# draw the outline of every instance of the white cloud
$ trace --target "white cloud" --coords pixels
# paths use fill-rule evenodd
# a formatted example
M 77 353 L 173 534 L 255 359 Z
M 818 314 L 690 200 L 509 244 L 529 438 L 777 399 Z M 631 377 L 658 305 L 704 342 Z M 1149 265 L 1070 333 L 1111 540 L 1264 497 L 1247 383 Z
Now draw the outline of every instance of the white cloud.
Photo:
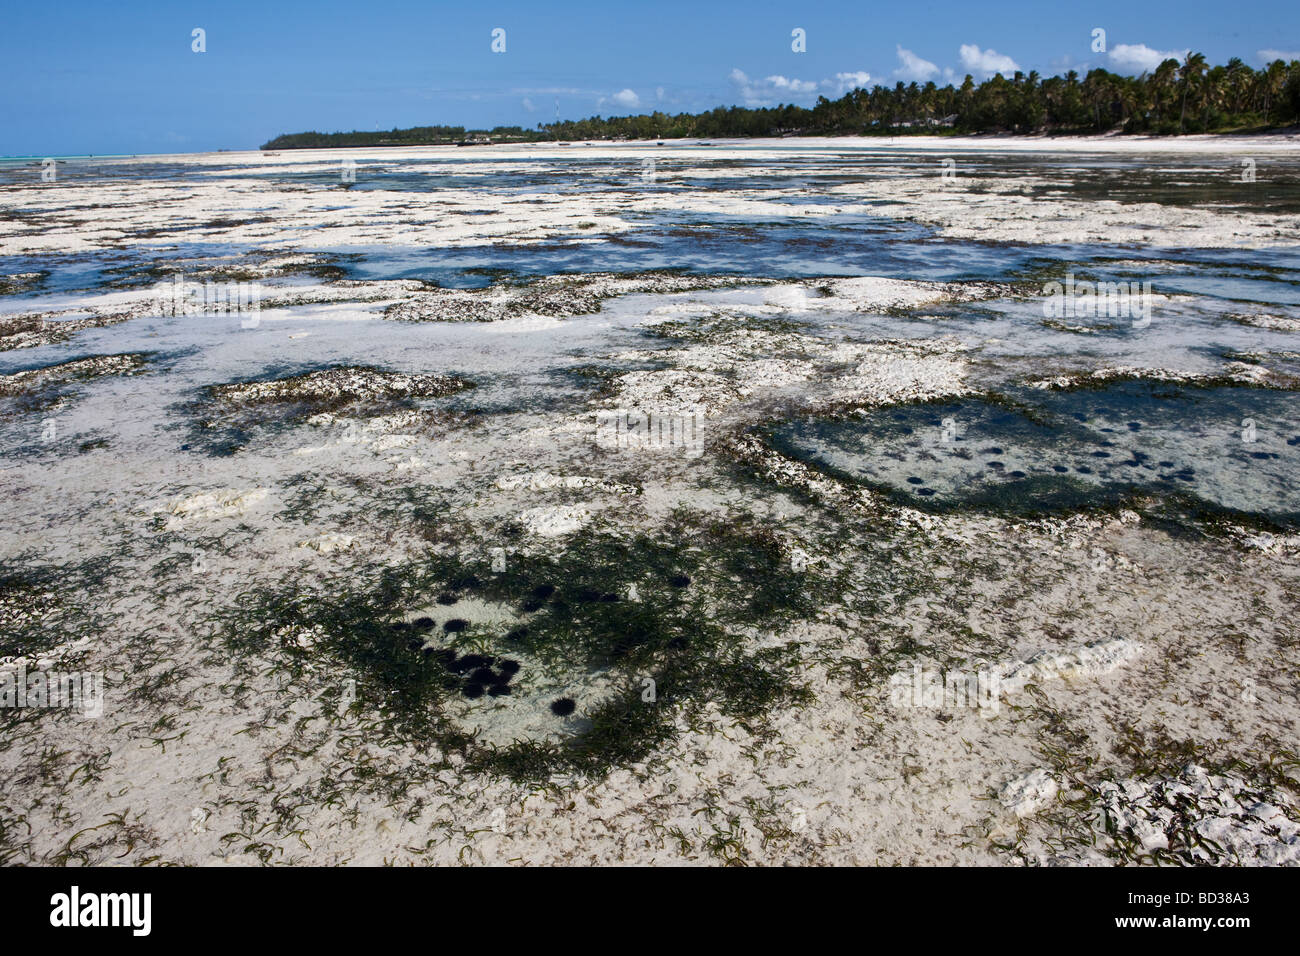
M 774 88 L 781 91 L 789 91 L 794 93 L 805 94 L 813 92 L 816 88 L 816 83 L 809 81 L 803 81 L 793 78 L 788 79 L 780 75 L 768 76 L 764 82 L 773 84 Z
M 525 110 L 529 112 L 533 112 L 537 109 L 530 98 L 526 97 L 522 101 L 522 105 Z
M 1118 44 L 1109 50 L 1108 56 L 1114 69 L 1133 73 L 1152 72 L 1164 61 L 1171 58 L 1183 61 L 1189 53 L 1188 49 L 1178 50 L 1162 51 L 1151 48 L 1143 44 Z
M 769 76 L 761 80 L 752 79 L 736 67 L 730 74 L 730 80 L 736 87 L 746 106 L 750 107 L 774 105 L 778 102 L 789 102 L 801 98 L 806 98 L 817 89 L 817 83 L 775 75 Z
M 1268 64 L 1279 59 L 1289 63 L 1294 60 L 1300 60 L 1300 51 L 1287 51 L 1272 49 L 1257 50 L 1256 56 L 1262 64 Z
M 935 64 L 916 55 L 913 51 L 905 49 L 898 45 L 897 54 L 900 65 L 892 74 L 895 79 L 906 81 L 926 82 L 939 73 L 939 69 Z
M 664 86 L 660 86 L 656 88 L 656 97 L 657 101 L 662 102 L 665 98 L 666 92 Z
M 1009 78 L 1021 68 L 1011 57 L 996 53 L 994 49 L 982 50 L 977 44 L 963 44 L 959 51 L 961 63 L 966 70 L 973 74 L 980 74 L 987 77 L 1000 73 Z
M 838 72 L 833 79 L 823 80 L 821 86 L 827 96 L 835 98 L 840 97 L 851 90 L 859 88 L 868 89 L 872 78 L 868 72 L 864 71 Z
M 628 109 L 634 109 L 640 105 L 640 101 L 639 96 L 632 90 L 626 88 L 610 96 L 610 99 L 617 107 Z

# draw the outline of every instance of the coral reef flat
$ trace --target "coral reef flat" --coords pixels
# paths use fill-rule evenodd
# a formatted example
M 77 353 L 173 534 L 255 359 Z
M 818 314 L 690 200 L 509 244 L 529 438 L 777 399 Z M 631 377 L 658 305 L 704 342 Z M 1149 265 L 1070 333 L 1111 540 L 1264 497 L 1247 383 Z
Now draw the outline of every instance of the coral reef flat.
M 1300 226 L 1300 139 L 1200 136 L 1176 140 L 933 137 L 314 150 L 61 160 L 54 183 L 31 161 L 0 161 L 0 776 L 1 864 L 1300 864 Z

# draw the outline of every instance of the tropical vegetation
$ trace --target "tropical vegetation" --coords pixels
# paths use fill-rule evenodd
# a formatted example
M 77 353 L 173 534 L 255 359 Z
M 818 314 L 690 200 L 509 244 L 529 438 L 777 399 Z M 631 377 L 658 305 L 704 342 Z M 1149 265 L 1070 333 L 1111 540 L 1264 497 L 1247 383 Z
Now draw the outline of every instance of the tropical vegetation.
M 1037 72 L 993 76 L 977 84 L 969 74 L 959 86 L 911 83 L 852 90 L 834 101 L 821 96 L 811 108 L 788 104 L 765 108 L 719 107 L 700 113 L 662 113 L 559 121 L 527 130 L 517 126 L 474 131 L 458 126 L 430 126 L 372 132 L 300 133 L 279 136 L 264 145 L 263 149 L 553 140 L 644 139 L 919 133 L 1121 133 L 1170 135 L 1211 132 L 1257 131 L 1300 124 L 1300 60 L 1275 60 L 1257 71 L 1235 57 L 1225 65 L 1211 67 L 1201 53 L 1189 53 L 1182 62 L 1172 58 L 1137 77 L 1092 68 L 1081 80 L 1075 71 L 1043 79 Z

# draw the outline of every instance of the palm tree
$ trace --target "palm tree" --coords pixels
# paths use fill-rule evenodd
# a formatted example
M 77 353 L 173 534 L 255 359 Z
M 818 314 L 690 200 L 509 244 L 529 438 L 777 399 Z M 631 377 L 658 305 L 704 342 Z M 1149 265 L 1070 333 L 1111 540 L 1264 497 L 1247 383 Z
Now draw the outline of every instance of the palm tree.
M 1082 86 L 1084 101 L 1091 106 L 1095 128 L 1099 130 L 1109 129 L 1113 125 L 1112 106 L 1114 98 L 1115 78 L 1104 69 L 1096 68 L 1088 73 Z M 1103 104 L 1106 109 L 1106 122 L 1103 126 L 1102 110 Z
M 1206 70 L 1207 62 L 1203 54 L 1189 52 L 1180 71 L 1180 80 L 1182 87 L 1182 107 L 1180 115 L 1180 133 L 1185 131 L 1185 117 L 1188 92 Z
M 1286 66 L 1283 60 L 1279 59 L 1269 64 L 1263 74 L 1263 89 L 1265 97 L 1264 112 L 1267 118 L 1271 112 L 1273 101 L 1283 90 L 1286 80 Z
M 1240 112 L 1242 93 L 1248 82 L 1252 72 L 1239 57 L 1233 57 L 1228 62 L 1225 68 L 1225 78 L 1227 86 L 1228 104 L 1229 111 L 1233 113 Z
M 1117 91 L 1122 114 L 1121 120 L 1129 130 L 1134 127 L 1126 125 L 1132 122 L 1142 109 L 1143 97 L 1143 84 L 1140 79 L 1122 78 Z
M 1179 65 L 1177 60 L 1173 58 L 1168 58 L 1159 65 L 1151 79 L 1152 96 L 1158 124 L 1163 118 L 1165 94 L 1173 88 Z

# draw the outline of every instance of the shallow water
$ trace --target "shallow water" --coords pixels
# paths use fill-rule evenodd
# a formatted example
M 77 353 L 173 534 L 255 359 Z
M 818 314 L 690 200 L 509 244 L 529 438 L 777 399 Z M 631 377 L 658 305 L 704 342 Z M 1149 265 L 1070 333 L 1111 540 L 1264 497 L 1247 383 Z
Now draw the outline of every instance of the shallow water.
M 474 287 L 488 282 L 481 270 L 502 270 L 519 275 L 665 269 L 788 278 L 863 274 L 940 280 L 1033 277 L 1063 263 L 1105 279 L 1157 279 L 1157 291 L 1177 291 L 1274 304 L 1300 304 L 1300 253 L 1293 249 L 1199 250 L 945 240 L 929 227 L 889 218 L 889 203 L 862 201 L 840 189 L 886 176 L 919 182 L 935 179 L 941 159 L 931 154 L 877 154 L 807 149 L 785 158 L 769 149 L 753 158 L 710 158 L 708 147 L 667 149 L 647 178 L 643 158 L 539 156 L 535 158 L 476 157 L 470 149 L 440 159 L 362 158 L 354 184 L 341 184 L 338 164 L 288 152 L 262 165 L 78 159 L 59 164 L 59 185 L 200 184 L 226 179 L 338 196 L 337 210 L 349 209 L 349 193 L 381 191 L 409 194 L 417 215 L 422 203 L 440 204 L 440 193 L 468 191 L 486 197 L 538 196 L 541 204 L 632 195 L 664 197 L 664 209 L 626 213 L 635 228 L 608 236 L 576 226 L 563 238 L 524 245 L 416 246 L 397 244 L 318 248 L 318 252 L 356 258 L 340 263 L 353 278 L 418 278 L 449 286 Z M 957 161 L 963 188 L 975 194 L 1024 182 L 1030 196 L 1262 211 L 1283 216 L 1300 210 L 1300 161 L 1272 156 L 1259 160 L 1255 183 L 1236 182 L 1237 157 L 1131 156 L 967 153 Z M 161 278 L 177 259 L 244 256 L 259 247 L 192 235 L 203 225 L 159 228 L 113 250 L 57 255 L 0 257 L 0 273 L 50 271 L 39 291 L 59 292 Z M 687 190 L 761 197 L 790 215 L 741 215 L 676 208 L 671 198 Z M 40 176 L 38 161 L 0 162 L 0 186 L 25 184 Z M 58 192 L 50 192 L 50 207 L 8 207 L 5 213 L 37 227 L 58 209 Z M 800 205 L 838 210 L 827 215 L 801 216 Z M 457 214 L 471 221 L 484 210 L 458 208 Z M 265 212 L 251 205 L 240 213 L 253 221 Z
M 1300 522 L 1300 490 L 1293 478 L 1300 470 L 1300 398 L 1291 392 L 1238 387 L 1198 387 L 1126 380 L 1102 388 L 1047 391 L 1021 388 L 993 398 L 882 408 L 844 420 L 804 419 L 774 428 L 773 441 L 784 451 L 881 490 L 900 500 L 940 509 L 982 508 L 1028 514 L 1121 504 L 1137 495 L 1171 496 L 1195 501 L 1206 508 L 1259 517 L 1294 527 Z
M 342 834 L 340 846 L 302 859 L 405 861 L 436 828 L 418 814 L 430 794 L 467 837 L 441 840 L 426 859 L 461 863 L 499 778 L 528 783 L 528 814 L 559 785 L 555 816 L 526 828 L 540 841 L 644 839 L 608 799 L 663 803 L 648 779 L 668 768 L 671 809 L 717 831 L 717 788 L 784 807 L 790 799 L 840 816 L 815 839 L 834 847 L 842 829 L 883 850 L 905 836 L 978 827 L 1017 760 L 1042 760 L 1041 721 L 1001 720 L 994 751 L 958 713 L 949 727 L 878 706 L 888 667 L 924 659 L 1025 661 L 1042 648 L 1073 655 L 1114 634 L 1152 651 L 1103 702 L 1159 700 L 1159 731 L 1216 738 L 1236 733 L 1166 711 L 1165 701 L 1201 702 L 1221 671 L 1273 688 L 1278 646 L 1242 655 L 1243 609 L 1252 639 L 1288 632 L 1294 547 L 1218 523 L 1300 528 L 1300 404 L 1295 393 L 1236 384 L 1199 387 L 1119 379 L 1095 387 L 1045 391 L 1028 383 L 1094 381 L 1098 369 L 1180 373 L 1198 381 L 1277 383 L 1300 374 L 1300 250 L 1158 248 L 1157 239 L 1194 245 L 1203 220 L 1216 242 L 1274 231 L 1212 216 L 1126 243 L 1056 241 L 1060 236 L 1125 235 L 1114 217 L 1078 229 L 1081 205 L 1015 207 L 1014 180 L 1029 168 L 1042 195 L 1196 204 L 1264 201 L 1225 194 L 1218 160 L 1121 157 L 964 155 L 959 165 L 988 227 L 1007 214 L 1016 242 L 986 242 L 892 198 L 935 177 L 935 156 L 865 156 L 807 146 L 711 159 L 706 148 L 680 150 L 645 183 L 639 161 L 553 157 L 366 161 L 352 190 L 336 184 L 338 156 L 69 164 L 57 190 L 5 189 L 40 167 L 0 163 L 0 219 L 13 247 L 52 250 L 0 259 L 0 273 L 49 273 L 0 303 L 18 344 L 38 309 L 114 320 L 58 341 L 0 351 L 0 375 L 109 354 L 140 354 L 119 373 L 65 379 L 0 396 L 0 481 L 8 504 L 0 554 L 73 609 L 41 651 L 81 640 L 122 679 L 108 697 L 123 715 L 30 744 L 69 755 L 44 792 L 16 769 L 15 807 L 76 807 L 90 825 L 103 819 L 105 793 L 169 837 L 153 859 L 232 858 L 224 836 L 250 828 L 300 855 L 305 834 Z M 155 285 L 175 273 L 272 277 L 258 318 L 151 312 Z M 1152 281 L 1156 302 L 1150 323 L 1100 316 L 1048 320 L 1038 288 L 1069 271 L 1082 280 Z M 221 403 L 211 386 L 298 375 L 349 364 L 387 384 L 350 403 Z M 700 403 L 700 455 L 600 441 L 601 412 Z M 751 439 L 756 423 L 781 451 L 940 517 L 848 506 Z M 662 277 L 518 287 L 512 277 L 667 269 L 810 282 L 677 288 Z M 872 741 L 921 740 L 941 772 L 902 771 L 922 808 L 882 828 L 874 807 L 897 791 L 898 770 Z M 393 814 L 398 829 L 346 826 L 328 802 L 336 784 Z M 1132 506 L 1145 519 L 1008 525 L 986 515 L 1060 513 Z M 1075 754 L 1100 705 L 1072 684 L 1061 752 Z M 1294 709 L 1247 709 L 1234 682 L 1235 721 L 1285 741 Z M 165 745 L 177 771 L 163 780 L 138 728 L 183 719 Z M 454 374 L 473 386 L 448 394 L 391 385 L 404 374 Z M 176 810 L 198 794 L 217 811 L 206 845 Z M 417 278 L 488 295 L 337 283 L 352 279 Z M 596 800 L 570 798 L 609 768 L 632 769 Z M 64 845 L 66 818 L 33 817 L 33 839 Z M 73 768 L 88 747 L 115 759 L 107 780 Z M 835 276 L 995 280 L 941 287 Z M 283 806 L 325 808 L 324 823 L 284 822 Z M 288 797 L 263 785 L 289 759 L 295 769 Z M 890 183 L 872 202 L 853 198 L 874 176 Z M 325 735 L 314 753 L 303 750 L 305 717 Z M 170 699 L 159 691 L 173 663 L 186 674 Z M 1113 553 L 1117 576 L 1095 575 L 1097 550 Z M 1204 540 L 1165 534 L 1191 525 L 1211 532 Z

